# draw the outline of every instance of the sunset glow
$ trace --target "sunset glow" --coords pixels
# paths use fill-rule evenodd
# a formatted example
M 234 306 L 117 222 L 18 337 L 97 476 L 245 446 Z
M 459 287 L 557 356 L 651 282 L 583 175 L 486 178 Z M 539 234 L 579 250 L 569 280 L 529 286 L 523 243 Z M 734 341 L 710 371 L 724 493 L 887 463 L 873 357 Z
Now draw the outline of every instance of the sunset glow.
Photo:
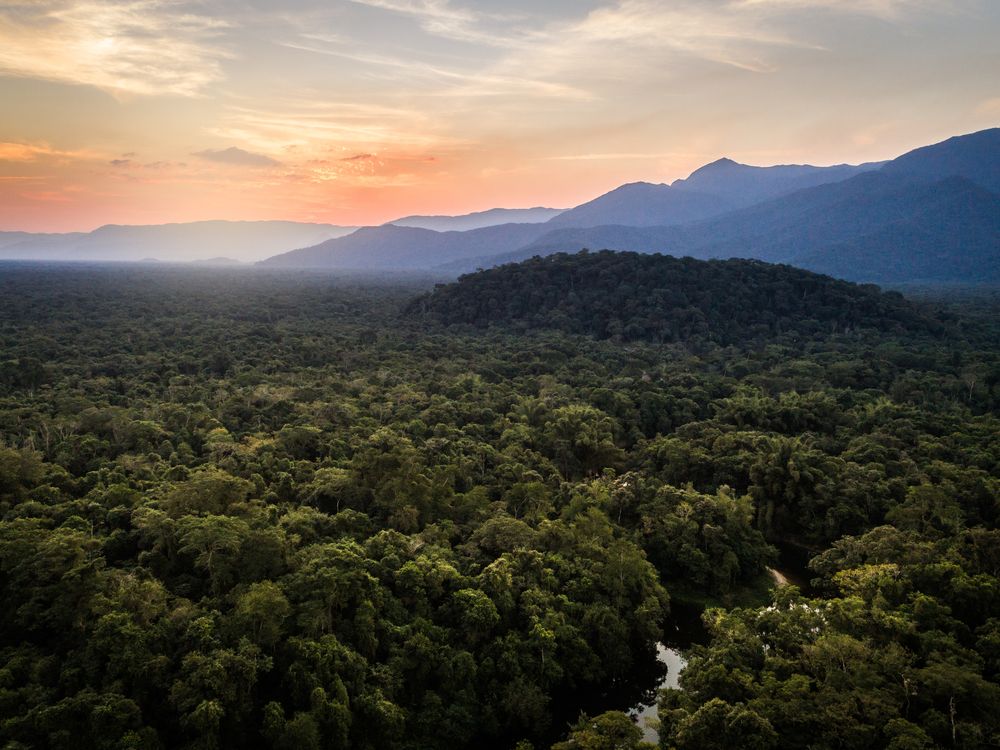
M 956 133 L 995 126 L 1000 118 L 1000 6 L 992 0 L 562 0 L 547 3 L 428 0 L 359 0 L 334 2 L 243 0 L 17 0 L 0 5 L 0 230 L 85 231 L 106 223 L 138 224 L 207 219 L 287 219 L 352 225 L 378 223 L 412 213 L 460 213 L 498 206 L 571 206 L 629 180 L 671 181 L 722 155 L 753 164 L 858 162 L 884 159 Z

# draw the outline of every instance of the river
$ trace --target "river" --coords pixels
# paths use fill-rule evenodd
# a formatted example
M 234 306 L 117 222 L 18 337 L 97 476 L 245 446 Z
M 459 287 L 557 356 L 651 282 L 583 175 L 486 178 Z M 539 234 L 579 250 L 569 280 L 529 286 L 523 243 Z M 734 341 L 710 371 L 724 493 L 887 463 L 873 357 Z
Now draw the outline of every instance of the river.
M 632 706 L 627 712 L 643 730 L 643 741 L 658 744 L 658 724 L 657 698 L 661 690 L 669 688 L 679 688 L 679 677 L 687 662 L 684 652 L 694 644 L 705 642 L 707 635 L 701 623 L 699 609 L 675 604 L 673 610 L 674 631 L 665 639 L 666 643 L 657 643 L 657 661 L 665 670 L 654 689 L 647 692 L 642 701 Z M 776 587 L 793 584 L 801 587 L 806 582 L 804 571 L 785 569 L 768 568 Z
M 658 740 L 657 721 L 657 699 L 661 689 L 679 687 L 679 675 L 686 665 L 687 660 L 684 654 L 691 646 L 707 642 L 707 634 L 701 620 L 701 608 L 674 602 L 671 606 L 672 629 L 665 634 L 664 642 L 657 644 L 657 661 L 660 666 L 659 680 L 645 692 L 641 701 L 633 705 L 628 712 L 642 729 L 644 741 L 656 744 Z
M 641 703 L 633 707 L 628 713 L 643 730 L 643 740 L 650 743 L 657 744 L 659 739 L 658 730 L 658 715 L 656 699 L 660 690 L 679 687 L 679 675 L 686 665 L 687 661 L 679 649 L 658 642 L 657 647 L 657 660 L 666 667 L 666 674 L 658 685 L 652 703 Z

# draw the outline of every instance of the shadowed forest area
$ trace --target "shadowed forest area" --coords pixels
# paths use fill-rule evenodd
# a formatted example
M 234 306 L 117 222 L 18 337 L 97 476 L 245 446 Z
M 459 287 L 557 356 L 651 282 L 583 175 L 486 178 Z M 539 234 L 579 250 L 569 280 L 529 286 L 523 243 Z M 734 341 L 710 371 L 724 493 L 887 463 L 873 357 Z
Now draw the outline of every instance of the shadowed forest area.
M 753 261 L 710 261 L 605 252 L 554 256 L 465 276 L 454 284 L 257 270 L 130 266 L 5 265 L 0 281 L 0 739 L 3 748 L 197 749 L 640 748 L 641 732 L 624 713 L 679 607 L 705 608 L 706 642 L 692 648 L 679 687 L 661 696 L 659 747 L 683 750 L 797 748 L 976 748 L 1000 746 L 1000 299 L 975 288 L 947 297 L 921 289 L 899 294 Z M 768 569 L 788 545 L 808 556 L 809 595 L 790 585 L 770 590 Z

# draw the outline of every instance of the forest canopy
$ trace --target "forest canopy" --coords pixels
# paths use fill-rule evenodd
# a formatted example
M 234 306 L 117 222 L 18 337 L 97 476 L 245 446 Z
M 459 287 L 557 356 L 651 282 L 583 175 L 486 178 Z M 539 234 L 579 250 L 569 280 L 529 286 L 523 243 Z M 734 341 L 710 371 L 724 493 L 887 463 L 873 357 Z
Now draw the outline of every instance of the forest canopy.
M 884 332 L 941 332 L 944 323 L 895 292 L 884 292 L 874 285 L 858 285 L 784 265 L 775 265 L 753 260 L 704 261 L 653 254 L 606 251 L 556 254 L 464 275 L 457 283 L 443 285 L 409 305 L 408 312 L 447 324 L 559 329 L 566 332 L 619 340 L 664 343 L 696 339 L 728 346 L 791 331 L 805 337 L 868 328 Z
M 660 706 L 662 748 L 986 748 L 1000 743 L 1000 421 L 1000 305 L 988 298 L 919 301 L 778 266 L 602 253 L 540 259 L 472 275 L 426 294 L 426 284 L 277 272 L 113 266 L 5 266 L 0 281 L 0 744 L 6 748 L 548 748 L 642 748 L 642 733 L 624 713 L 650 686 L 640 680 L 684 608 L 704 609 L 706 637 Z M 805 589 L 770 587 L 768 570 L 791 548 L 810 558 Z

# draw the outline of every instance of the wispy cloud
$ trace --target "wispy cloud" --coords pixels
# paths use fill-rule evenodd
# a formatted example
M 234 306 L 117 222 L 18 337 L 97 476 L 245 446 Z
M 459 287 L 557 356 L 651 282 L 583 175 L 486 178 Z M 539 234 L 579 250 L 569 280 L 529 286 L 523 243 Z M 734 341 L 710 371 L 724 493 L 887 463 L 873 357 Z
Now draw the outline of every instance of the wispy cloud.
M 582 88 L 534 77 L 522 70 L 502 73 L 490 67 L 482 69 L 447 68 L 441 65 L 364 51 L 360 52 L 337 41 L 335 46 L 325 46 L 311 41 L 307 36 L 303 36 L 304 41 L 285 41 L 282 46 L 352 61 L 369 67 L 368 74 L 377 76 L 371 69 L 384 69 L 383 79 L 397 82 L 403 79 L 423 82 L 428 94 L 438 97 L 495 97 L 507 95 L 525 97 L 535 97 L 585 100 L 591 95 Z
M 224 149 L 215 150 L 209 149 L 193 153 L 193 155 L 206 160 L 227 165 L 245 167 L 269 167 L 276 166 L 281 163 L 266 155 L 250 152 L 237 147 L 231 147 Z
M 249 144 L 262 151 L 276 153 L 291 149 L 314 149 L 325 145 L 344 148 L 354 153 L 377 152 L 387 145 L 397 149 L 432 148 L 453 141 L 445 134 L 446 128 L 429 114 L 418 109 L 372 103 L 323 101 L 321 96 L 304 92 L 297 96 L 268 103 L 266 107 L 250 103 L 233 105 L 227 108 L 218 125 L 210 129 L 211 134 L 221 138 Z
M 45 143 L 0 142 L 0 162 L 32 162 L 44 159 L 88 159 L 97 156 L 94 152 L 86 150 L 64 150 L 55 148 Z
M 1000 6 L 996 0 L 565 0 L 545 3 L 497 0 L 0 0 L 0 85 L 12 101 L 0 100 L 0 221 L 24 222 L 21 192 L 29 189 L 41 203 L 73 195 L 72 212 L 53 202 L 36 211 L 37 226 L 157 217 L 169 207 L 173 216 L 282 214 L 360 223 L 404 213 L 430 213 L 525 201 L 560 204 L 585 199 L 619 182 L 679 176 L 722 154 L 760 162 L 879 158 L 947 131 L 962 117 L 985 128 L 1000 112 L 991 71 Z M 97 88 L 114 96 L 39 84 L 40 79 Z M 62 190 L 68 184 L 84 186 L 84 194 Z
M 184 10 L 184 6 L 175 0 L 33 0 L 0 4 L 0 71 L 13 75 L 89 85 L 117 94 L 167 94 L 189 96 L 201 95 L 208 86 L 222 78 L 220 61 L 228 55 L 218 45 L 219 33 L 227 26 L 225 22 Z
M 928 9 L 934 4 L 937 10 L 948 10 L 943 3 L 934 3 L 930 0 L 735 0 L 733 5 L 738 8 L 766 8 L 779 10 L 796 9 L 806 9 L 811 10 L 822 9 L 837 13 L 861 14 L 886 19 L 897 19 L 908 10 L 919 9 Z
M 669 74 L 669 61 L 681 57 L 703 60 L 752 72 L 771 72 L 777 67 L 770 50 L 795 47 L 817 49 L 818 45 L 782 26 L 777 19 L 739 0 L 735 2 L 680 2 L 664 3 L 653 0 L 618 0 L 613 3 L 593 10 L 584 17 L 546 34 L 546 41 L 538 46 L 528 64 L 545 74 L 583 72 L 601 74 L 605 77 L 621 75 L 623 70 L 637 70 L 637 65 L 645 66 L 644 78 L 659 70 Z
M 454 6 L 447 0 L 350 0 L 354 3 L 410 16 L 416 18 L 423 29 L 431 34 L 459 41 L 502 47 L 521 47 L 530 34 L 509 29 L 502 31 L 498 28 L 488 29 L 483 27 L 483 21 L 502 19 L 501 15 L 473 11 L 468 8 Z

